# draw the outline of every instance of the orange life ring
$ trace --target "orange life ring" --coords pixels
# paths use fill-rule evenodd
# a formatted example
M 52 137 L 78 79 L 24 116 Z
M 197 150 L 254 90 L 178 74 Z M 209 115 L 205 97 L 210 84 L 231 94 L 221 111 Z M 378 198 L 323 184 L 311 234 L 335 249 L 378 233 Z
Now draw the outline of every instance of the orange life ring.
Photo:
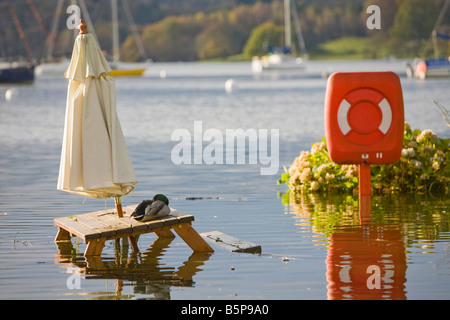
M 397 161 L 400 156 L 403 138 L 403 125 L 404 119 L 403 100 L 401 86 L 398 76 L 391 72 L 363 72 L 343 73 L 339 72 L 331 75 L 328 81 L 325 105 L 325 130 L 330 158 L 337 163 L 391 163 Z

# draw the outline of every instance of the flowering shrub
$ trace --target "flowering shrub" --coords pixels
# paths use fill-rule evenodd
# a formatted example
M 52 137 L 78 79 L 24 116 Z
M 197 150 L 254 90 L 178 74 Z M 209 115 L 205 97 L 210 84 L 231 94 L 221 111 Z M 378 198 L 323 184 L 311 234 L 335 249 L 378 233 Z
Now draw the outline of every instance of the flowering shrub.
M 387 165 L 371 165 L 371 184 L 374 193 L 390 193 L 394 192 L 407 193 L 417 192 L 422 193 L 428 192 L 432 194 L 449 192 L 450 176 L 450 167 L 448 163 L 450 155 L 449 145 L 450 139 L 440 138 L 430 130 L 411 130 L 409 124 L 405 122 L 403 146 L 401 157 L 396 163 Z M 328 154 L 325 138 L 321 141 L 313 144 L 310 152 L 302 151 L 289 168 L 285 170 L 278 183 L 286 183 L 291 192 L 358 192 L 358 165 L 338 165 L 331 161 Z

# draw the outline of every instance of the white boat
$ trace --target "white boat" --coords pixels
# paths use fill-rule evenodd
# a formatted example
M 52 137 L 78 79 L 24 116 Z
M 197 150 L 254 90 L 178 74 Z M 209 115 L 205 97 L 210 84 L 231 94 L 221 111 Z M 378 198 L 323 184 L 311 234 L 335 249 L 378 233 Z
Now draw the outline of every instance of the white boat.
M 274 53 L 261 57 L 253 57 L 252 62 L 252 71 L 255 73 L 260 73 L 264 71 L 274 70 L 287 71 L 294 71 L 305 68 L 305 60 L 300 57 L 296 57 L 288 54 L 280 53 Z
M 296 9 L 291 10 L 291 2 L 294 7 L 295 5 L 291 0 L 284 0 L 285 39 L 285 48 L 281 49 L 277 48 L 271 48 L 269 53 L 267 55 L 260 57 L 253 57 L 251 66 L 254 73 L 261 73 L 265 71 L 276 70 L 285 72 L 288 71 L 296 71 L 304 69 L 307 56 L 303 36 L 300 27 Z M 303 57 L 299 57 L 292 54 L 291 27 L 291 13 L 294 17 L 294 21 L 299 44 Z

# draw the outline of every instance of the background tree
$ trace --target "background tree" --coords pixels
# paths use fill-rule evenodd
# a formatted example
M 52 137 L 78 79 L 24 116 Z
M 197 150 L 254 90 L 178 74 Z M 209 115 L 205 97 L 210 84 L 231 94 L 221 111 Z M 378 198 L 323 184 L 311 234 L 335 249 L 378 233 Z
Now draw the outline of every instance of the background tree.
M 243 50 L 243 54 L 246 58 L 250 58 L 254 56 L 258 56 L 266 54 L 269 46 L 273 46 L 284 47 L 284 27 L 277 25 L 270 21 L 264 23 L 253 29 L 247 42 Z
M 223 58 L 240 53 L 243 45 L 245 42 L 245 36 L 241 34 L 236 26 L 225 21 L 209 25 L 202 33 L 197 36 L 196 41 L 198 56 L 199 59 L 204 59 Z
M 201 21 L 197 21 L 193 16 L 180 16 L 178 17 L 170 16 L 157 23 L 145 27 L 142 34 L 142 40 L 149 56 L 155 61 L 190 61 L 198 59 L 196 45 L 194 40 L 201 31 L 202 27 Z
M 172 61 L 222 58 L 240 53 L 248 59 L 255 55 L 265 54 L 267 45 L 283 46 L 284 13 L 282 0 L 135 0 L 127 1 L 149 56 L 156 61 Z M 398 57 L 413 57 L 421 54 L 445 0 L 294 0 L 303 34 L 310 57 L 331 55 L 343 50 L 326 50 L 322 48 L 343 45 L 348 46 L 357 43 L 367 45 L 371 57 L 383 57 L 387 55 L 394 55 Z M 46 56 L 46 34 L 41 30 L 25 0 L 14 0 L 13 4 L 17 12 L 34 55 L 39 59 Z M 112 49 L 111 12 L 109 1 L 99 0 L 85 0 L 86 4 L 95 28 L 102 49 L 110 53 Z M 0 0 L 0 59 L 26 55 L 19 40 L 5 0 Z M 140 57 L 125 16 L 119 11 L 119 32 L 121 47 L 121 59 L 129 61 L 138 61 Z M 67 29 L 65 23 L 67 16 L 64 12 L 60 18 L 55 50 L 56 57 L 70 56 L 76 32 Z M 381 10 L 381 30 L 368 30 L 366 26 L 367 15 L 366 10 L 370 4 L 378 5 Z M 55 0 L 41 0 L 34 2 L 49 30 L 55 9 Z M 450 15 L 448 11 L 438 30 L 442 33 L 448 34 L 450 29 Z M 440 53 L 448 53 L 448 43 L 443 41 L 440 45 Z M 292 32 L 293 42 L 296 43 L 295 32 Z
M 438 9 L 437 11 L 436 1 L 411 0 L 407 0 L 402 2 L 395 17 L 391 32 L 392 37 L 396 40 L 422 40 L 428 38 L 433 28 L 438 15 Z

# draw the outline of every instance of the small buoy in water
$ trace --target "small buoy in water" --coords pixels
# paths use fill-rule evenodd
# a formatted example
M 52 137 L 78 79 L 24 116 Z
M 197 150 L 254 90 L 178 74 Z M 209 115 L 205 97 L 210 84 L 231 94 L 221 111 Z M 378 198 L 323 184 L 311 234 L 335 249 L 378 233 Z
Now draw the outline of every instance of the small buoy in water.
M 8 101 L 12 100 L 13 98 L 17 97 L 18 93 L 18 91 L 14 88 L 11 88 L 7 89 L 7 90 L 5 94 L 5 99 Z
M 236 90 L 236 83 L 234 79 L 228 79 L 225 83 L 225 89 L 227 93 L 231 93 L 235 88 Z
M 167 74 L 165 70 L 161 70 L 160 73 L 160 78 L 164 79 L 165 77 L 166 79 Z

